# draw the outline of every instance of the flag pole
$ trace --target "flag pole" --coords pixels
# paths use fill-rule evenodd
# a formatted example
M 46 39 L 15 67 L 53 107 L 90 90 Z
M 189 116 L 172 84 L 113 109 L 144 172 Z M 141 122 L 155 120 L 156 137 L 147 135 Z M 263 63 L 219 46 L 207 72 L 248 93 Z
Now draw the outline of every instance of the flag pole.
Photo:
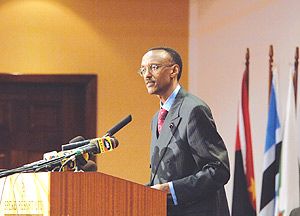
M 298 67 L 299 61 L 298 63 L 299 55 L 299 47 L 296 47 L 295 56 L 294 69 L 293 80 L 294 84 L 295 98 L 295 104 L 297 108 L 297 92 L 298 76 Z
M 245 58 L 246 58 L 245 67 L 246 65 L 245 70 L 245 76 L 246 84 L 248 92 L 247 91 L 248 95 L 248 99 L 249 97 L 249 63 L 250 55 L 249 48 L 247 48 Z
M 273 56 L 274 54 L 273 49 L 273 45 L 270 45 L 269 52 L 269 84 L 268 99 L 268 105 L 270 101 L 271 88 L 272 84 L 273 70 Z

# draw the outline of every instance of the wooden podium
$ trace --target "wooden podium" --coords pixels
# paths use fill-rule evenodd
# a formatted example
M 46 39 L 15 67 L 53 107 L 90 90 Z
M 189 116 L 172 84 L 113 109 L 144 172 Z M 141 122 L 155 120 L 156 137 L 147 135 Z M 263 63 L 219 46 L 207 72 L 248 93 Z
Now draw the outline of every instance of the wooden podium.
M 0 179 L 0 215 L 35 215 L 44 216 L 48 215 L 55 216 L 81 216 L 86 215 L 91 216 L 95 215 L 100 216 L 134 216 L 138 215 L 161 216 L 166 216 L 166 193 L 135 183 L 108 175 L 97 172 L 47 172 L 43 173 L 36 173 L 16 174 Z

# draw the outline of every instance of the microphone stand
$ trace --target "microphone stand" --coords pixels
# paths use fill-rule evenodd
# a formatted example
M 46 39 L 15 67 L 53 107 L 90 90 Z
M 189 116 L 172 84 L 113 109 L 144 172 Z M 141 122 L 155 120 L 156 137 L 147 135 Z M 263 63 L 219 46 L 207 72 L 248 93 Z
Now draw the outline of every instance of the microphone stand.
M 8 176 L 16 173 L 23 172 L 37 172 L 45 170 L 50 170 L 56 167 L 57 165 L 62 163 L 62 159 L 63 160 L 74 155 L 81 154 L 78 152 L 74 152 L 67 155 L 65 155 L 55 158 L 53 158 L 47 161 L 43 160 L 38 161 L 28 164 L 25 165 L 21 167 L 9 170 L 7 170 L 0 172 L 0 178 Z
M 87 160 L 84 158 L 82 154 L 78 155 L 75 156 L 76 163 L 75 172 L 83 171 L 82 166 L 86 165 L 87 164 Z

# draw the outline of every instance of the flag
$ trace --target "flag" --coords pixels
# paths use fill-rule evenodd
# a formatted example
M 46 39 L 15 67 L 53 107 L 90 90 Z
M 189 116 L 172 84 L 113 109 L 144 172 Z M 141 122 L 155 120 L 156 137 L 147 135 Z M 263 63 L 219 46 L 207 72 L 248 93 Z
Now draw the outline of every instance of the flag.
M 250 124 L 249 109 L 248 86 L 247 82 L 248 78 L 248 71 L 246 70 L 243 74 L 241 94 L 241 97 L 239 101 L 238 112 L 238 117 L 236 139 L 235 159 L 234 182 L 233 194 L 232 209 L 232 216 L 256 216 L 256 195 L 255 191 L 254 170 L 253 165 L 252 146 Z
M 279 115 L 279 108 L 278 83 L 277 72 L 275 69 L 272 77 L 268 116 L 267 129 L 265 147 L 264 155 L 263 172 L 262 187 L 261 194 L 260 211 L 259 216 L 274 216 L 275 211 L 275 207 L 276 189 L 278 184 L 279 172 L 280 157 L 282 140 L 282 132 Z
M 292 73 L 289 73 L 289 83 L 287 100 L 286 113 L 284 127 L 282 146 L 280 163 L 279 178 L 278 192 L 276 200 L 276 207 L 275 205 L 276 216 L 288 216 L 293 208 L 299 207 L 299 189 L 298 150 L 297 138 L 296 129 L 296 120 L 295 99 L 294 88 L 293 84 Z
M 294 77 L 297 76 L 297 88 L 295 88 L 297 92 L 296 97 L 296 122 L 297 126 L 296 131 L 297 129 L 297 134 L 298 152 L 298 158 L 299 180 L 299 189 L 300 191 L 300 103 L 299 105 L 300 97 L 300 79 L 298 77 L 298 72 L 299 71 L 295 72 Z M 299 191 L 299 196 L 300 196 L 300 192 Z M 300 203 L 300 200 L 299 201 Z

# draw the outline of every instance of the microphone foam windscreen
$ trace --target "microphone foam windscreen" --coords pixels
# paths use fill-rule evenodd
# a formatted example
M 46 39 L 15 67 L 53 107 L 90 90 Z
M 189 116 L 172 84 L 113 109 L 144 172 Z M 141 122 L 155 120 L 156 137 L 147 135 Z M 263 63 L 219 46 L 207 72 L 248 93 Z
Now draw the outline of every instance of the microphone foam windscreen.
M 90 171 L 91 172 L 96 172 L 97 170 L 97 166 L 95 162 L 91 160 L 88 160 L 86 164 L 83 166 L 82 165 L 82 170 L 86 172 Z

